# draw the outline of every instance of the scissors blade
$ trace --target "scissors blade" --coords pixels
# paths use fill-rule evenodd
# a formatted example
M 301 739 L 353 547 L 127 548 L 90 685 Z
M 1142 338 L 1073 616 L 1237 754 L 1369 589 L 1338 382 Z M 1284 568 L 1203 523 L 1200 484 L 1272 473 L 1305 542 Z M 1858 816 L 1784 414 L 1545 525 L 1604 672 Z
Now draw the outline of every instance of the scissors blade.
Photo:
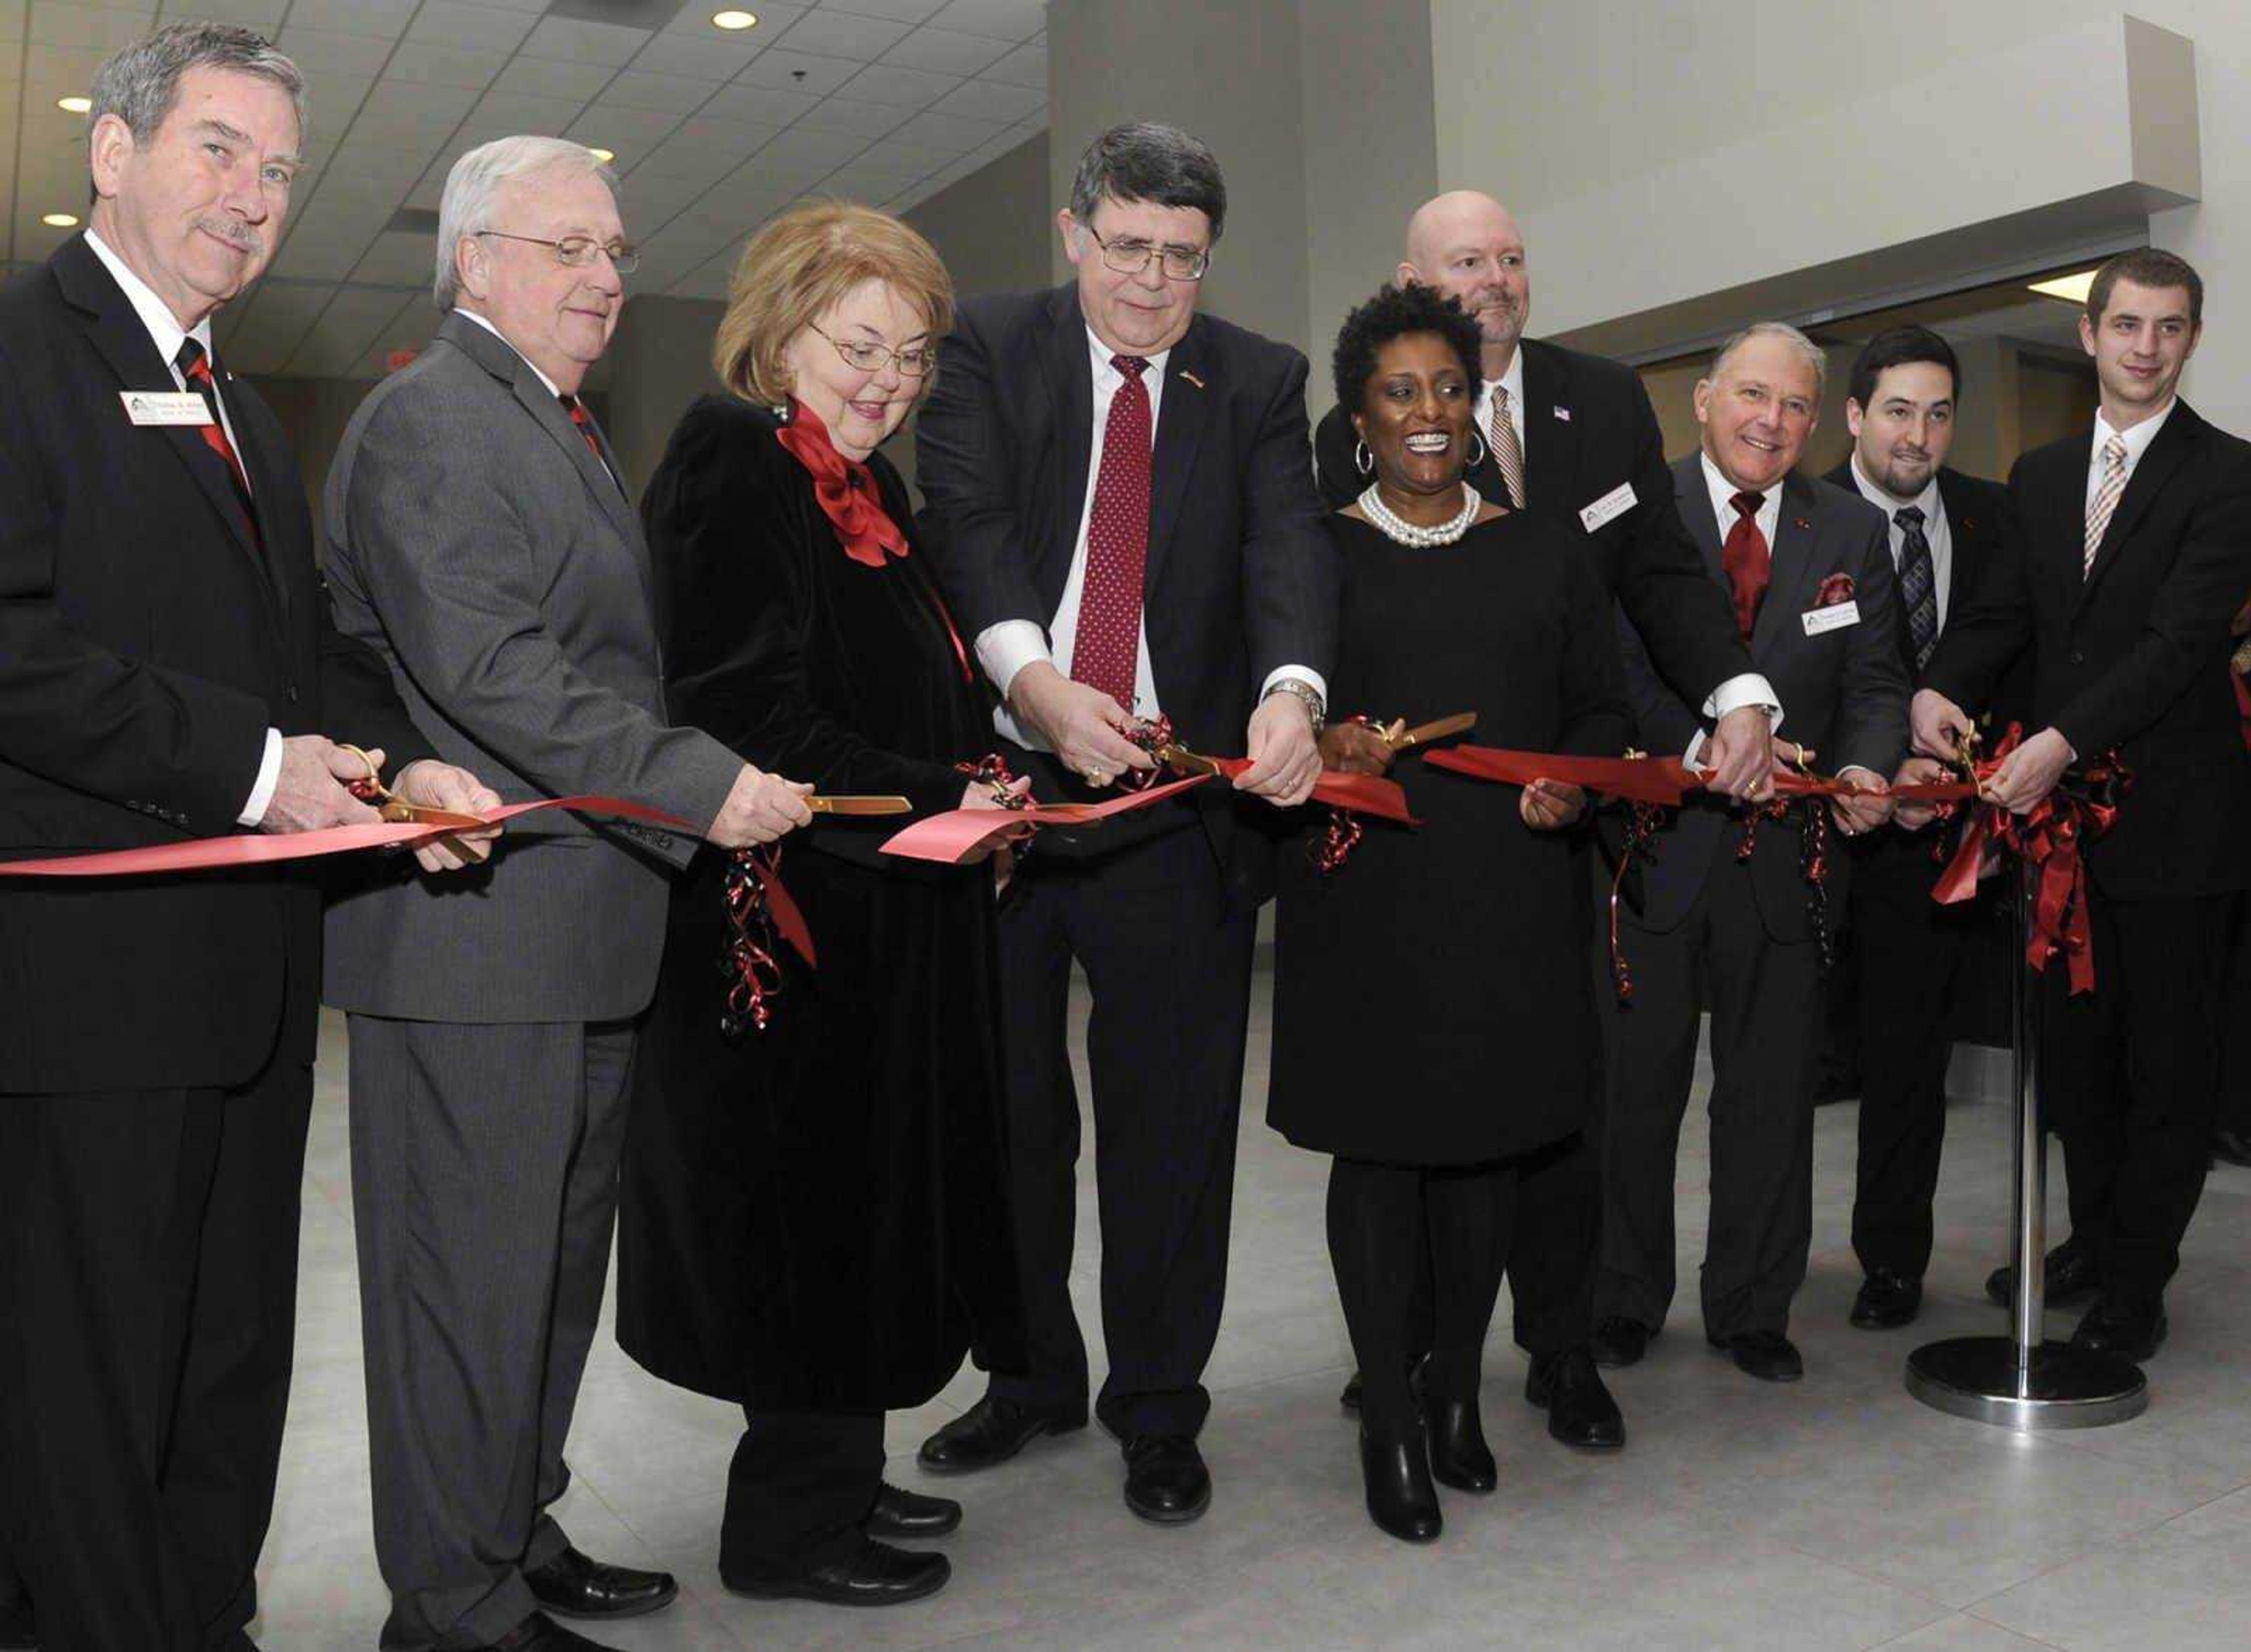
M 378 812 L 385 822 L 460 829 L 481 829 L 491 823 L 476 816 L 411 804 L 394 796 L 383 802 Z
M 1478 713 L 1472 711 L 1448 716 L 1404 730 L 1389 743 L 1403 749 L 1473 729 L 1478 723 Z
M 1216 760 L 1178 745 L 1169 743 L 1159 748 L 1155 755 L 1181 775 L 1200 774 L 1216 775 L 1221 772 Z
M 906 796 L 894 795 L 834 795 L 808 796 L 806 800 L 807 807 L 815 815 L 863 816 L 899 815 L 911 812 L 913 805 Z

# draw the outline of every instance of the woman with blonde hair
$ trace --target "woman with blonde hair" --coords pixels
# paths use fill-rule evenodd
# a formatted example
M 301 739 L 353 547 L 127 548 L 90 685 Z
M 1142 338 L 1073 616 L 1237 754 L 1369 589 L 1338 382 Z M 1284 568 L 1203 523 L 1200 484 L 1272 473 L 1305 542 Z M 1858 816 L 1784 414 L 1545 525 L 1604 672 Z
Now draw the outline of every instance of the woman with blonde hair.
M 719 1568 L 729 1589 L 753 1596 L 884 1606 L 932 1593 L 950 1575 L 945 1557 L 881 1541 L 940 1536 L 959 1522 L 959 1505 L 883 1485 L 883 1413 L 928 1402 L 958 1370 L 974 1332 L 987 1352 L 1011 1353 L 1020 1322 L 1004 1168 L 991 870 L 897 862 L 877 850 L 904 817 L 824 820 L 778 869 L 813 941 L 809 959 L 738 921 L 745 871 L 714 852 L 694 864 L 677 887 L 658 992 L 641 1044 L 624 1177 L 617 1332 L 632 1357 L 666 1380 L 743 1405 L 748 1423 L 729 1473 Z M 820 201 L 786 212 L 753 236 L 738 261 L 714 356 L 726 393 L 699 400 L 676 430 L 643 501 L 670 711 L 751 760 L 815 783 L 819 793 L 902 795 L 916 815 L 998 802 L 998 787 L 960 772 L 990 748 L 989 715 L 958 634 L 919 556 L 904 483 L 878 450 L 929 387 L 952 311 L 951 281 L 930 244 L 898 219 L 854 204 Z

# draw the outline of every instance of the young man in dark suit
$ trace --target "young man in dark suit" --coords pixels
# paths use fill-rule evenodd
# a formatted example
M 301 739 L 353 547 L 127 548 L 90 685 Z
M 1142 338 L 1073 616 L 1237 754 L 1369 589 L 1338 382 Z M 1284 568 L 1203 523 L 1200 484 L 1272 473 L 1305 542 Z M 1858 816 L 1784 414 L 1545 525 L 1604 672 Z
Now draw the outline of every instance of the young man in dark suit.
M 1902 1326 L 1916 1317 L 1932 1245 L 1932 1206 L 1943 1138 L 1950 1005 L 1971 938 L 1992 919 L 1985 900 L 1941 906 L 1929 894 L 1938 871 L 1929 834 L 1883 830 L 1853 840 L 1850 891 L 1829 995 L 1832 1009 L 1852 1022 L 1860 1062 L 1858 1170 L 1852 1240 L 1866 1276 L 1849 1319 L 1863 1329 Z M 1952 348 L 1934 331 L 1909 325 L 1874 337 L 1855 358 L 1845 412 L 1855 447 L 1825 480 L 1865 499 L 1885 515 L 1893 566 L 1899 581 L 1895 639 L 1908 682 L 1916 686 L 1951 617 L 1967 607 L 1999 559 L 2012 552 L 2013 514 L 2004 488 L 1946 467 L 1958 413 L 1959 365 Z M 1910 779 L 1944 777 L 1932 759 L 1909 758 Z
M 177 24 L 120 52 L 94 79 L 89 154 L 94 201 L 89 227 L 0 297 L 0 858 L 155 845 L 248 829 L 287 834 L 376 818 L 344 786 L 366 768 L 317 730 L 384 752 L 412 800 L 448 809 L 498 802 L 466 773 L 432 760 L 375 659 L 332 629 L 299 475 L 279 426 L 253 391 L 211 358 L 210 316 L 260 274 L 280 239 L 301 146 L 302 76 L 247 29 Z M 309 875 L 290 868 L 0 889 L 0 1521 L 51 1646 L 136 1649 L 242 1648 L 256 1607 L 255 1566 L 271 1510 L 291 1371 L 300 1204 L 320 978 L 320 889 Z M 462 864 L 433 848 L 426 867 Z
M 1196 310 L 1202 281 L 1224 221 L 1225 191 L 1210 151 L 1175 128 L 1138 123 L 1106 131 L 1086 151 L 1059 228 L 1077 279 L 1053 292 L 971 299 L 960 306 L 936 385 L 918 420 L 918 470 L 933 559 L 961 627 L 1003 701 L 995 748 L 1046 797 L 1090 797 L 1151 760 L 1125 737 L 1137 718 L 1165 717 L 1189 747 L 1254 760 L 1234 789 L 1211 785 L 1074 841 L 1049 832 L 1018 870 L 1001 916 L 1001 965 L 1015 1193 L 1030 1368 L 994 1373 L 987 1397 L 925 1444 L 921 1461 L 937 1471 L 979 1469 L 1012 1456 L 1035 1435 L 1083 1426 L 1089 1399 L 1086 1353 L 1069 1297 L 1080 1117 L 1066 1049 L 1065 1004 L 1072 959 L 1084 965 L 1095 999 L 1090 1036 L 1102 1218 L 1104 1321 L 1110 1368 L 1095 1410 L 1125 1445 L 1128 1506 L 1151 1521 L 1193 1520 L 1209 1503 L 1210 1479 L 1194 1440 L 1209 1407 L 1200 1378 L 1217 1332 L 1222 1297 L 1257 904 L 1271 891 L 1271 848 L 1257 815 L 1310 795 L 1339 598 L 1339 571 L 1308 469 L 1303 356 Z
M 2229 622 L 2251 586 L 2251 445 L 2209 425 L 2178 396 L 2178 379 L 2200 337 L 2203 281 L 2185 260 L 2155 248 L 2116 256 L 2096 274 L 2081 323 L 2081 344 L 2095 363 L 2101 398 L 2094 430 L 2026 454 L 2011 473 L 2023 549 L 1948 630 L 1914 699 L 1916 746 L 1932 756 L 1950 753 L 1998 672 L 2027 645 L 2034 664 L 2033 733 L 1991 780 L 1991 797 L 2019 813 L 2038 806 L 2069 765 L 2116 753 L 2134 778 L 2110 830 L 2084 844 L 2095 986 L 2075 995 L 2060 962 L 2047 970 L 2040 1000 L 2041 1094 L 2066 1154 L 2074 1241 L 2092 1247 L 2101 1293 L 2074 1333 L 2074 1344 L 2149 1357 L 2167 1334 L 2163 1297 L 2208 1168 L 2217 1093 L 2224 973 L 2251 874 L 2241 848 L 2251 782 L 2229 666 Z
M 1825 898 L 1808 884 L 1797 819 L 1760 819 L 1748 854 L 1743 816 L 1708 793 L 1693 795 L 1660 831 L 1643 878 L 1644 907 L 1620 922 L 1635 993 L 1604 1016 L 1608 1110 L 1596 1357 L 1630 1364 L 1664 1323 L 1674 1288 L 1674 1189 L 1679 1132 L 1693 1080 L 1701 1005 L 1711 1006 L 1711 1216 L 1700 1287 L 1706 1336 L 1752 1377 L 1782 1382 L 1803 1376 L 1803 1361 L 1785 1334 L 1790 1301 L 1805 1272 L 1810 1241 L 1813 1078 L 1821 1025 L 1820 923 L 1833 922 L 1846 866 L 1832 853 Z M 1872 795 L 1832 802 L 1833 823 L 1848 837 L 1876 828 L 1888 815 L 1887 782 L 1907 750 L 1907 677 L 1894 639 L 1894 582 L 1882 516 L 1857 496 L 1792 473 L 1818 412 L 1825 357 L 1796 329 L 1764 323 L 1728 342 L 1695 391 L 1702 450 L 1673 467 L 1678 504 L 1758 664 L 1793 706 L 1794 738 L 1830 771 Z M 1640 745 L 1699 762 L 1708 731 L 1692 706 L 1662 684 L 1631 625 L 1621 622 Z

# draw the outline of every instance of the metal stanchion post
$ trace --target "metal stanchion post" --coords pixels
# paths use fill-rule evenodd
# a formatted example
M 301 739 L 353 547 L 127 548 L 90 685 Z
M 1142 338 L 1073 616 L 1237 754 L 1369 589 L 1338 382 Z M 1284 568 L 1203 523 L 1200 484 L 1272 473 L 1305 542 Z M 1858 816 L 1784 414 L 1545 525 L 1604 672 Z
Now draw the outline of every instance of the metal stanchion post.
M 1956 1415 L 2026 1431 L 2097 1426 L 2133 1418 L 2147 1406 L 2146 1379 L 2137 1365 L 2116 1353 L 2077 1349 L 2043 1339 L 2046 1152 L 2038 1093 L 2038 983 L 2025 955 L 2034 900 L 2037 869 L 2026 862 L 2019 867 L 2012 899 L 2015 947 L 2012 973 L 2012 1074 L 2016 1115 L 2012 1228 L 2016 1248 L 2011 1336 L 1952 1338 L 1926 1344 L 1908 1356 L 1906 1387 L 1919 1401 Z

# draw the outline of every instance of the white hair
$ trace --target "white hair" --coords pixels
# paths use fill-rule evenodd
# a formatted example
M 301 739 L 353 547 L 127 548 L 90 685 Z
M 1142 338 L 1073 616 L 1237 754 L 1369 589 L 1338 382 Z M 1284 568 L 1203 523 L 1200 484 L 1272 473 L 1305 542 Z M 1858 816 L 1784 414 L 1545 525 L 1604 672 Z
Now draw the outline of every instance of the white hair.
M 599 177 L 615 197 L 619 184 L 613 170 L 585 146 L 564 139 L 537 135 L 516 135 L 494 140 L 468 152 L 451 169 L 441 197 L 436 247 L 433 298 L 441 313 L 454 309 L 458 296 L 457 250 L 461 240 L 493 228 L 495 204 L 503 185 L 555 170 Z
M 1770 337 L 1782 340 L 1795 350 L 1812 371 L 1816 380 L 1815 402 L 1818 406 L 1825 392 L 1828 364 L 1826 351 L 1799 330 L 1784 323 L 1767 321 L 1755 323 L 1731 336 L 1715 351 L 1706 378 L 1716 381 L 1730 357 L 1744 344 L 1756 338 Z

